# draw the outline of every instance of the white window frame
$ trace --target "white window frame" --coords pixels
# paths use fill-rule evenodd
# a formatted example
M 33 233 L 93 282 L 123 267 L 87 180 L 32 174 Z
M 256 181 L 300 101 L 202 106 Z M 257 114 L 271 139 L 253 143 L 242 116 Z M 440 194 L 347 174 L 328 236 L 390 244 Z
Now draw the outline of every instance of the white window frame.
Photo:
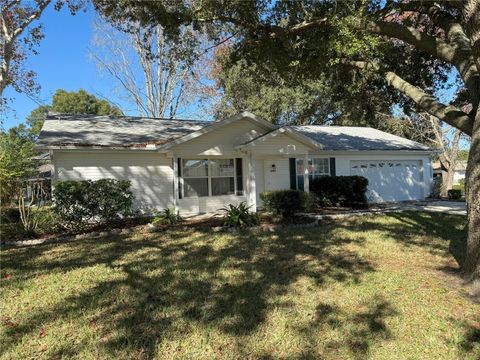
M 327 176 L 331 176 L 330 161 L 328 157 L 309 157 L 308 160 L 309 163 L 307 167 L 308 171 L 308 175 L 312 177 L 312 179 L 315 179 L 316 177 Z M 326 160 L 327 167 L 327 172 L 325 173 L 318 173 L 310 172 L 310 162 L 313 169 L 314 169 L 314 161 L 315 159 L 319 159 Z
M 236 159 L 234 158 L 220 158 L 216 159 L 208 159 L 208 163 L 209 185 L 209 195 L 210 197 L 223 196 L 229 196 L 236 195 L 237 191 L 237 186 L 236 165 Z M 213 195 L 212 190 L 212 179 L 217 178 L 230 178 L 233 177 L 234 179 L 234 186 L 233 193 L 231 194 L 217 195 Z M 233 163 L 233 175 L 231 176 L 213 176 L 211 169 L 211 161 L 215 161 L 218 160 L 231 160 Z
M 237 169 L 236 158 L 226 157 L 219 158 L 191 157 L 187 158 L 182 158 L 181 161 L 180 178 L 181 176 L 180 183 L 182 190 L 183 198 L 189 199 L 187 198 L 210 197 L 233 196 L 245 196 L 243 195 L 237 195 Z M 191 160 L 207 160 L 207 176 L 199 177 L 186 177 L 189 178 L 207 178 L 208 184 L 208 195 L 204 196 L 185 196 L 184 170 L 184 162 Z M 216 160 L 233 160 L 233 167 L 234 189 L 233 194 L 225 195 L 212 195 L 212 178 L 229 178 L 233 176 L 212 176 L 211 166 L 211 162 Z M 242 177 L 244 177 L 244 173 L 242 171 Z M 242 160 L 243 163 L 243 157 Z
M 182 193 L 184 198 L 190 198 L 209 197 L 211 193 L 209 177 L 210 175 L 210 164 L 209 159 L 203 158 L 182 158 L 181 161 L 181 179 Z M 205 179 L 206 177 L 207 181 L 208 193 L 206 196 L 186 196 L 185 188 L 185 184 L 184 179 L 186 178 Z M 186 176 L 185 178 L 184 171 L 184 167 L 185 162 L 189 161 L 199 161 L 206 160 L 207 162 L 207 176 Z
M 315 177 L 328 176 L 332 175 L 331 174 L 330 163 L 330 158 L 328 157 L 320 157 L 317 156 L 313 157 L 308 157 L 308 161 L 306 166 L 307 172 L 307 176 L 310 178 L 315 179 Z M 328 172 L 326 173 L 311 173 L 310 170 L 310 163 L 311 163 L 313 167 L 313 163 L 314 159 L 325 159 L 327 162 L 327 166 Z M 304 162 L 304 158 L 296 158 L 295 164 L 296 178 L 296 187 L 298 190 L 299 186 L 298 177 L 303 175 L 304 174 L 300 175 L 298 173 L 298 162 L 299 160 Z M 304 168 L 305 170 L 305 166 L 304 164 Z M 305 188 L 305 183 L 304 186 Z

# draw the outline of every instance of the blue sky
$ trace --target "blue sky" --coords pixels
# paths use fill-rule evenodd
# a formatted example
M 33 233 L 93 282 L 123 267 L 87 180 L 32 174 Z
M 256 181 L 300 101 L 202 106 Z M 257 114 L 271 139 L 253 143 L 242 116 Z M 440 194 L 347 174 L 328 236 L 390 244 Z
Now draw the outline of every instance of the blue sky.
M 40 102 L 49 103 L 56 89 L 75 90 L 82 88 L 92 93 L 108 97 L 110 93 L 110 87 L 104 79 L 100 79 L 95 63 L 88 59 L 88 49 L 92 35 L 92 22 L 95 14 L 92 8 L 85 12 L 81 11 L 72 17 L 67 9 L 56 12 L 51 5 L 43 14 L 41 22 L 43 24 L 45 37 L 41 42 L 38 49 L 40 54 L 36 56 L 30 56 L 28 60 L 28 67 L 37 72 L 37 81 L 41 86 L 41 91 L 39 97 Z M 14 111 L 8 113 L 4 122 L 4 127 L 8 128 L 18 123 L 23 122 L 25 118 L 38 104 L 23 94 L 18 94 L 11 87 L 6 90 L 5 96 L 12 99 L 10 106 Z
M 39 48 L 39 55 L 29 57 L 27 66 L 37 72 L 37 81 L 41 86 L 41 91 L 39 95 L 39 103 L 22 94 L 16 93 L 11 87 L 6 89 L 5 96 L 12 99 L 9 106 L 14 111 L 9 111 L 3 120 L 3 125 L 5 129 L 22 122 L 29 113 L 40 104 L 48 104 L 54 92 L 60 88 L 69 91 L 83 89 L 99 97 L 104 97 L 113 101 L 121 107 L 127 114 L 136 115 L 135 111 L 129 111 L 130 106 L 121 100 L 112 91 L 113 85 L 110 79 L 101 75 L 97 69 L 95 63 L 89 57 L 89 50 L 93 35 L 93 29 L 92 25 L 95 17 L 95 11 L 91 8 L 79 12 L 73 17 L 66 8 L 57 13 L 51 5 L 43 14 L 41 19 L 44 29 L 45 38 L 41 42 Z M 453 96 L 453 88 L 438 94 L 442 101 L 448 102 Z M 195 105 L 188 112 L 185 117 L 195 117 Z M 454 80 L 453 73 L 450 80 Z

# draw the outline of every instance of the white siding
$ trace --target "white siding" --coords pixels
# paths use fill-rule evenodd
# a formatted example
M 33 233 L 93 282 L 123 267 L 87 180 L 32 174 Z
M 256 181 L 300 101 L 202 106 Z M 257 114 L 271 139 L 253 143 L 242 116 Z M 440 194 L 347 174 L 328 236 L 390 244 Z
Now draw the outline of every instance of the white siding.
M 277 133 L 271 137 L 265 138 L 265 141 L 261 141 L 261 139 L 254 145 L 252 145 L 250 149 L 255 156 L 263 156 L 261 155 L 270 156 L 280 155 L 282 156 L 295 155 L 308 154 L 309 148 L 300 142 L 295 140 L 288 136 L 281 133 Z
M 214 213 L 219 211 L 220 209 L 229 204 L 238 204 L 245 201 L 246 203 L 246 196 L 226 195 L 222 196 L 200 197 L 183 198 L 178 200 L 178 208 L 181 215 L 186 216 L 205 213 Z
M 104 178 L 122 179 L 131 180 L 131 189 L 135 197 L 135 208 L 146 210 L 154 208 L 161 209 L 173 207 L 173 177 L 172 160 L 160 154 L 141 151 L 54 151 L 53 160 L 55 167 L 55 181 L 76 180 L 96 180 Z
M 234 148 L 238 145 L 243 144 L 256 138 L 266 132 L 266 130 L 246 119 L 242 119 L 232 123 L 228 124 L 201 136 L 173 147 L 169 150 L 179 157 L 222 156 L 238 156 L 238 152 Z

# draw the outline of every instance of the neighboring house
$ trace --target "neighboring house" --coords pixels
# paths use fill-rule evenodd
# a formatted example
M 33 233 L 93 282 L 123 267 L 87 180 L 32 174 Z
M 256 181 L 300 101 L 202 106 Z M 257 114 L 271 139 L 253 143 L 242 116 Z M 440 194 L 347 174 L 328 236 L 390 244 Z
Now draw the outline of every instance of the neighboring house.
M 460 161 L 456 164 L 453 179 L 453 185 L 455 185 L 459 184 L 461 180 L 465 181 L 465 176 L 467 164 L 467 161 Z M 439 161 L 437 161 L 432 163 L 433 171 L 433 176 L 436 177 L 442 177 L 447 176 L 447 172 L 445 170 L 441 165 Z
M 283 189 L 300 189 L 308 191 L 311 179 L 326 175 L 362 175 L 369 179 L 368 198 L 373 202 L 379 202 L 423 199 L 429 195 L 432 177 L 430 158 L 433 150 L 421 144 L 371 128 L 326 126 L 290 126 L 278 127 L 246 111 L 225 120 L 216 122 L 99 116 L 49 116 L 44 124 L 37 143 L 39 149 L 49 150 L 54 169 L 53 181 L 111 178 L 130 180 L 138 209 L 175 208 L 185 215 L 217 211 L 226 204 L 245 201 L 254 209 L 261 206 L 260 192 Z

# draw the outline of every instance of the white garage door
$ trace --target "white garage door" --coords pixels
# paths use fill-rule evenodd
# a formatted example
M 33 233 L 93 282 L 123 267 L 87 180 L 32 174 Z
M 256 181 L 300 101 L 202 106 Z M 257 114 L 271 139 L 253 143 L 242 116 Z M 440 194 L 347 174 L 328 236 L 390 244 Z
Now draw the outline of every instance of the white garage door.
M 397 161 L 388 161 L 351 161 L 351 175 L 359 175 L 367 178 L 369 182 L 367 196 L 369 202 L 381 202 L 398 201 L 422 199 L 422 186 L 420 174 L 420 161 Z

